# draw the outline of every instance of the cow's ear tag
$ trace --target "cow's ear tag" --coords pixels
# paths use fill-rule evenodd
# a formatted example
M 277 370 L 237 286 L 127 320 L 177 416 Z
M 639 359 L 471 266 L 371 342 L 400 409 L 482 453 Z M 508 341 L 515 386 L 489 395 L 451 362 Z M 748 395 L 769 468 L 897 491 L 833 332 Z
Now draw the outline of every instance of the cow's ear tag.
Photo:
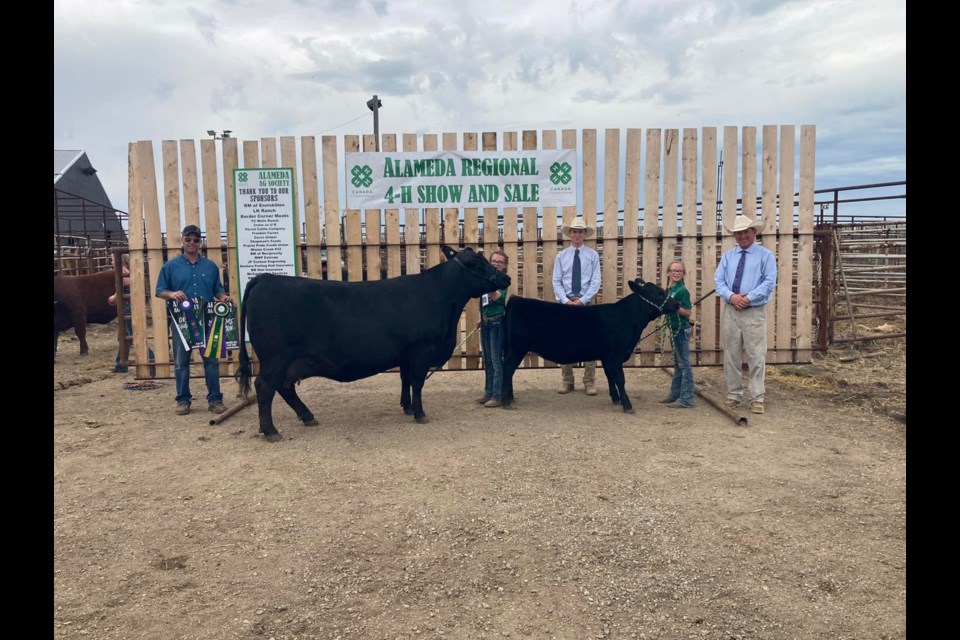
M 441 249 L 447 259 L 453 259 L 457 254 L 457 252 L 447 245 L 441 245 Z

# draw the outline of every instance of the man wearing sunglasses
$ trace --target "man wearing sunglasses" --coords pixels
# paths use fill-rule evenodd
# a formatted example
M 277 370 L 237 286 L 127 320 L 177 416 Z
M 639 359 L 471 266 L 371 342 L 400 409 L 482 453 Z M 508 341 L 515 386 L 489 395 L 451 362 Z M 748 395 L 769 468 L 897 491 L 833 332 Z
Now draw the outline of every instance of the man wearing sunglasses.
M 213 299 L 227 303 L 232 299 L 226 292 L 221 280 L 219 266 L 200 254 L 201 230 L 195 225 L 187 225 L 182 232 L 182 253 L 164 264 L 157 279 L 156 297 L 180 303 L 193 298 L 200 298 L 205 302 Z M 186 415 L 190 413 L 192 398 L 189 387 L 191 348 L 187 348 L 179 337 L 171 322 L 176 388 L 176 415 Z M 226 410 L 220 385 L 218 356 L 207 358 L 201 354 L 207 391 L 208 411 L 219 414 Z

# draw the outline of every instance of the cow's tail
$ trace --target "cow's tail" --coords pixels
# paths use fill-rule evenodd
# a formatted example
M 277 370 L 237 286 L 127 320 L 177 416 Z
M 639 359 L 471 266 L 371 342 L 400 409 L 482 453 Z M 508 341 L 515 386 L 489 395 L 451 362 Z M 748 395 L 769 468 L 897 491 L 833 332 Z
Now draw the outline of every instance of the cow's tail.
M 511 296 L 507 301 L 505 308 L 505 313 L 502 328 L 501 353 L 501 360 L 504 360 L 509 352 L 509 329 L 510 325 L 508 312 L 514 297 Z
M 239 332 L 239 367 L 235 376 L 240 388 L 240 393 L 244 400 L 248 399 L 250 388 L 250 379 L 252 374 L 251 363 L 246 346 L 245 333 L 245 329 L 247 322 L 247 313 L 250 294 L 260 277 L 255 277 L 248 282 L 244 292 L 241 308 Z

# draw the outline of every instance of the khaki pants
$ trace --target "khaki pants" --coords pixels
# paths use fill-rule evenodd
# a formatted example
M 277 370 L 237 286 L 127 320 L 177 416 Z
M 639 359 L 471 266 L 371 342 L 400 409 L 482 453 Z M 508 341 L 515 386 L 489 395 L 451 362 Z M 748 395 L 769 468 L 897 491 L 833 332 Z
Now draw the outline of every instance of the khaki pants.
M 584 385 L 595 385 L 596 375 L 596 361 L 583 362 L 584 373 L 583 374 L 583 381 Z M 561 365 L 562 384 L 568 384 L 575 387 L 574 372 L 573 374 L 574 364 Z M 585 306 L 593 304 L 592 301 Z
M 583 362 L 584 373 L 583 374 L 583 381 L 584 385 L 595 385 L 596 373 L 596 361 Z M 561 365 L 562 381 L 563 384 L 575 385 L 574 372 L 574 364 L 567 364 Z
M 723 374 L 728 398 L 741 401 L 744 395 L 742 372 L 742 363 L 745 352 L 748 366 L 748 389 L 750 401 L 763 402 L 765 393 L 765 360 L 767 345 L 767 333 L 766 306 L 752 307 L 739 311 L 731 304 L 724 304 L 721 321 L 721 329 L 723 352 Z

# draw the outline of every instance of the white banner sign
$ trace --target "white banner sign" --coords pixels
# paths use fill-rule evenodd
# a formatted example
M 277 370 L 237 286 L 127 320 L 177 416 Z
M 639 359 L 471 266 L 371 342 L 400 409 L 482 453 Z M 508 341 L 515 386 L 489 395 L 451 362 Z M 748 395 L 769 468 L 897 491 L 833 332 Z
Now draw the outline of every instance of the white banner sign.
M 507 206 L 544 206 L 553 207 L 576 206 L 576 150 L 550 150 L 498 152 L 470 152 L 466 151 L 346 153 L 346 200 L 348 209 L 368 209 Z
M 234 295 L 239 301 L 249 281 L 258 274 L 267 272 L 294 276 L 299 275 L 297 250 L 299 243 L 294 222 L 295 198 L 292 168 L 239 168 L 234 170 L 235 225 L 237 236 L 238 266 L 237 282 L 239 286 Z

